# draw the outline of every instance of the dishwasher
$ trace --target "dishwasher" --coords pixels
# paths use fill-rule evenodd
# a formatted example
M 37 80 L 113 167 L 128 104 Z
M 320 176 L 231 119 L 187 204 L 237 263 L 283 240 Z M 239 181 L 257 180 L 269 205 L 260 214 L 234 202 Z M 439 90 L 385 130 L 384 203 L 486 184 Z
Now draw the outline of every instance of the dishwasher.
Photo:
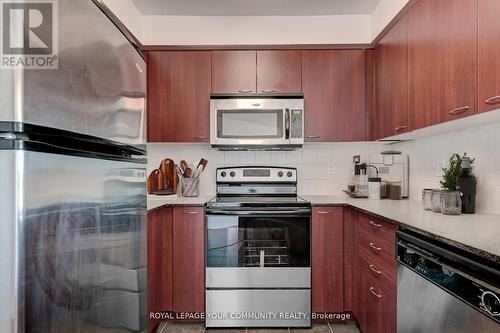
M 397 259 L 398 263 L 397 278 L 397 321 L 398 333 L 491 333 L 500 332 L 500 265 L 476 255 L 405 229 L 397 231 Z

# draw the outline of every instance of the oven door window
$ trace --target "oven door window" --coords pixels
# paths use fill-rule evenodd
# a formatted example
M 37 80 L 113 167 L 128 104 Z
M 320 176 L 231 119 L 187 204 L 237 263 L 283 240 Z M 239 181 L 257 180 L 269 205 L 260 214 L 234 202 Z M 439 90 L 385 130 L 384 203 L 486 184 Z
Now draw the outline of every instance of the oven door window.
M 207 224 L 207 267 L 310 267 L 310 221 L 308 217 L 264 217 L 234 216 L 209 216 Z
M 248 109 L 238 109 L 236 110 L 217 110 L 217 134 L 218 138 L 252 139 L 259 138 L 284 138 L 283 113 L 283 109 L 277 109 L 256 110 Z

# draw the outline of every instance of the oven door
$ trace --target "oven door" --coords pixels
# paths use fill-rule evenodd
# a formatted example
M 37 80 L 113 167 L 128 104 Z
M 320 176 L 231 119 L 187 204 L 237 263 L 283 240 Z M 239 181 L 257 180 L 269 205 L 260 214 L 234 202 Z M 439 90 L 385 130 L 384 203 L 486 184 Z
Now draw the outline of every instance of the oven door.
M 290 117 L 289 100 L 283 99 L 264 99 L 239 98 L 235 99 L 211 99 L 211 145 L 218 148 L 252 147 L 275 146 L 290 145 Z
M 206 288 L 310 288 L 310 215 L 301 215 L 285 212 L 266 212 L 262 213 L 240 212 L 234 212 L 227 214 L 207 214 L 206 233 Z

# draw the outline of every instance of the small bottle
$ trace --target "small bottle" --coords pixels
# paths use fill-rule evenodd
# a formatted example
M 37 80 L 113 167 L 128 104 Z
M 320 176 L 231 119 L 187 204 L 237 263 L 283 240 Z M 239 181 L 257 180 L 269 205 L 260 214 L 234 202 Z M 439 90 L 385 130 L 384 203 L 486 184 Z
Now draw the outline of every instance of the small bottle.
M 477 184 L 476 177 L 472 173 L 472 161 L 469 157 L 465 156 L 462 159 L 462 171 L 457 180 L 457 185 L 458 189 L 462 194 L 462 203 L 461 212 L 465 214 L 474 214 L 476 207 L 476 188 Z

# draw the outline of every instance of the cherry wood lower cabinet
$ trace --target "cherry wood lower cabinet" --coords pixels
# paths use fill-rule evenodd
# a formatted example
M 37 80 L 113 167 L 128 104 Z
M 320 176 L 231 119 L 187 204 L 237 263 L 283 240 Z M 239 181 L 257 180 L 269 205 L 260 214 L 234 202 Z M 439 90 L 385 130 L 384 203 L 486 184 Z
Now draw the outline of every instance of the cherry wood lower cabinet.
M 355 253 L 353 260 L 354 266 L 350 283 L 354 286 L 351 294 L 352 300 L 352 310 L 363 333 L 396 333 L 397 316 L 396 312 L 397 290 L 395 247 L 396 247 L 396 233 L 397 227 L 393 224 L 376 218 L 368 214 L 358 212 L 357 216 L 351 214 L 350 223 L 354 221 L 355 226 L 349 229 L 354 234 L 353 238 Z
M 175 207 L 173 210 L 173 265 L 174 269 L 173 288 L 173 310 L 176 312 L 204 312 L 204 301 L 205 283 L 204 285 L 205 267 L 204 259 L 205 248 L 204 208 L 200 207 Z
M 156 210 L 148 214 L 148 312 L 186 312 L 195 313 L 204 311 L 204 207 L 168 207 Z M 157 322 L 149 319 L 148 326 L 150 332 Z
M 148 318 L 150 313 L 166 312 L 173 311 L 173 257 L 172 253 L 173 237 L 173 216 L 172 208 L 163 208 L 158 210 L 148 213 L 147 236 L 148 240 L 147 243 L 148 285 Z M 156 322 L 148 319 L 148 332 L 152 330 Z
M 312 214 L 312 268 L 312 311 L 318 313 L 338 313 L 343 311 L 343 236 L 343 207 L 314 207 Z
M 369 277 L 364 274 L 360 274 L 359 295 L 358 300 L 361 309 L 358 320 L 362 333 L 396 333 L 397 327 L 396 302 L 394 298 L 392 298 Z

